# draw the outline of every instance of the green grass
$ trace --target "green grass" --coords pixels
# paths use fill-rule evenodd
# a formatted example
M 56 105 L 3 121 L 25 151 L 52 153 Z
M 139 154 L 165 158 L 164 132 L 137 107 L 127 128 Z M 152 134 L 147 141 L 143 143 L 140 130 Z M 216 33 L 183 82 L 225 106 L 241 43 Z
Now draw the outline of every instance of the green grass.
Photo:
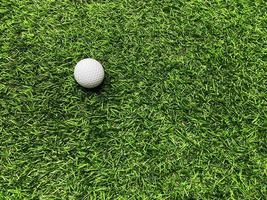
M 0 199 L 185 199 L 265 199 L 267 195 L 267 130 L 266 49 L 267 37 L 267 3 L 262 0 L 253 1 L 239 0 L 218 1 L 150 0 L 143 1 L 121 0 L 114 1 L 34 0 L 1 0 L 0 5 L 0 179 Z M 106 78 L 102 86 L 94 90 L 86 90 L 78 86 L 73 79 L 73 70 L 76 63 L 85 57 L 92 57 L 103 63 L 106 73 Z

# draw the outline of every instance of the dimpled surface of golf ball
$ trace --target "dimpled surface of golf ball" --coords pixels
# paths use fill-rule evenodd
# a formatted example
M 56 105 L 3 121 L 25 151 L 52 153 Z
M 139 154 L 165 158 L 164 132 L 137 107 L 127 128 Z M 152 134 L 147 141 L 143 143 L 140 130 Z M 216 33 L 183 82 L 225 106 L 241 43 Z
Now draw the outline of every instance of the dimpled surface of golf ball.
M 93 88 L 99 86 L 102 82 L 104 78 L 104 71 L 103 66 L 96 60 L 91 58 L 87 58 L 78 62 L 75 67 L 74 72 L 74 77 L 78 84 L 86 88 Z

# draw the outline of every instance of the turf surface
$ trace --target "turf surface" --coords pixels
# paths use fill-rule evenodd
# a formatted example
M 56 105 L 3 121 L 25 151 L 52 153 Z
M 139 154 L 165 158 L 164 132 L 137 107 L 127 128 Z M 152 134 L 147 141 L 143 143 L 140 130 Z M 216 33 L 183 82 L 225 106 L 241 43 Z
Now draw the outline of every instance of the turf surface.
M 267 100 L 266 81 L 267 5 L 264 1 L 226 0 L 211 1 L 197 0 L 193 1 L 173 0 L 155 1 L 133 1 L 127 0 L 109 1 L 1 0 L 0 5 L 0 145 L 0 199 L 265 199 L 267 194 L 266 98 Z M 73 68 L 78 61 L 87 57 L 98 59 L 105 66 L 106 78 L 102 86 L 94 90 L 86 90 L 78 86 L 73 79 Z

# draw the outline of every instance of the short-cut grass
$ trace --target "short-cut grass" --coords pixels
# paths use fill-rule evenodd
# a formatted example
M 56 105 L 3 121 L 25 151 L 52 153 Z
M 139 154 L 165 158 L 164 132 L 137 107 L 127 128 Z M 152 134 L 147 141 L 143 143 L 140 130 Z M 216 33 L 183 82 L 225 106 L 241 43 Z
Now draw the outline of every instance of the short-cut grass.
M 139 1 L 127 0 L 102 1 L 54 0 L 1 0 L 0 5 L 0 193 L 0 199 L 185 199 L 265 199 L 267 195 L 266 163 L 267 147 L 267 111 L 266 107 L 267 93 L 266 86 L 267 2 L 262 0 L 253 1 L 239 0 L 216 1 L 152 0 Z M 105 68 L 106 77 L 102 86 L 92 90 L 83 89 L 74 81 L 73 70 L 76 63 L 85 57 L 92 57 L 100 61 Z

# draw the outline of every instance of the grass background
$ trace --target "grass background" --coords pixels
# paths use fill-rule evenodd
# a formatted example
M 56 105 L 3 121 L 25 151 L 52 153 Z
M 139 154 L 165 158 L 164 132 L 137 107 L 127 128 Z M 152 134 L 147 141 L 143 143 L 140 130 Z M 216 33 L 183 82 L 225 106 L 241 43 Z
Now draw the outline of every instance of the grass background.
M 267 194 L 266 99 L 266 80 L 267 4 L 263 1 L 227 0 L 209 1 L 155 0 L 135 1 L 127 0 L 109 1 L 1 0 L 0 5 L 0 153 L 0 199 L 265 199 Z M 103 63 L 106 73 L 106 78 L 102 86 L 94 90 L 86 90 L 78 86 L 73 79 L 73 68 L 78 61 L 87 57 L 92 57 Z

